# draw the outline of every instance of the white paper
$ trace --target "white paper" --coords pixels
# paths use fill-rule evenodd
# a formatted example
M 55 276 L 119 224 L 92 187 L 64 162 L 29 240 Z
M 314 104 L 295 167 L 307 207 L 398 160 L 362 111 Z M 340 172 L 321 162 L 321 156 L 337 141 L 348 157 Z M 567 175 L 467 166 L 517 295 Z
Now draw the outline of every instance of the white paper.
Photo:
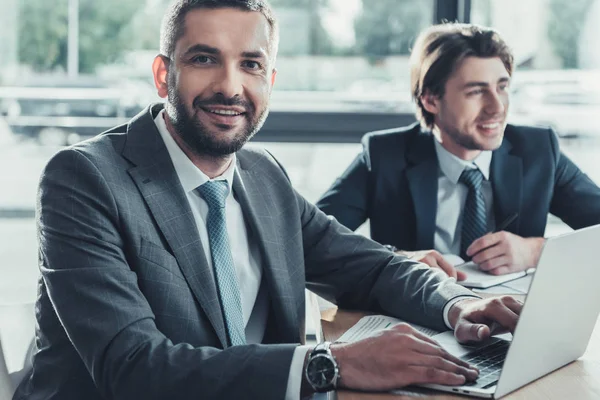
M 467 280 L 456 282 L 467 287 L 485 288 L 505 283 L 524 276 L 527 275 L 525 271 L 518 272 L 500 275 L 493 275 L 480 270 L 477 264 L 469 262 L 457 267 L 457 270 L 461 270 L 467 273 Z
M 504 283 L 506 284 L 502 285 L 520 292 L 522 294 L 527 294 L 533 278 L 533 274 L 531 273 L 526 276 L 510 282 Z
M 452 254 L 443 254 L 443 257 L 446 261 L 454 266 L 456 266 L 465 263 L 464 258 L 463 260 L 460 256 Z
M 457 281 L 457 283 L 466 287 L 483 289 L 502 284 L 519 278 L 526 275 L 524 271 L 496 276 L 480 270 L 477 264 L 473 262 L 466 262 L 459 256 L 451 254 L 444 254 L 443 256 L 445 260 L 454 265 L 457 270 L 461 270 L 467 274 L 467 278 L 462 281 Z M 514 288 L 504 289 L 502 293 L 510 292 L 515 294 Z
M 376 333 L 386 329 L 388 329 L 405 321 L 391 317 L 380 315 L 372 315 L 363 317 L 337 340 L 339 342 L 355 342 L 371 336 Z M 418 325 L 410 323 L 409 324 L 418 331 L 430 337 L 440 333 L 440 331 L 435 330 Z

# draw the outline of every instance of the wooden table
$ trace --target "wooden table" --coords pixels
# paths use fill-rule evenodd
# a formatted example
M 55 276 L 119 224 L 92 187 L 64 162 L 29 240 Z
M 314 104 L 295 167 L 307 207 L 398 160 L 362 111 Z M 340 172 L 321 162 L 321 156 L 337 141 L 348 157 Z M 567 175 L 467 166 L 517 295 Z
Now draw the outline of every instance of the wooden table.
M 578 360 L 546 376 L 539 379 L 504 397 L 508 400 L 545 400 L 549 399 L 564 400 L 568 399 L 579 400 L 600 400 L 600 318 L 599 318 L 585 354 Z M 419 388 L 409 388 L 403 395 L 361 393 L 346 391 L 338 391 L 337 400 L 395 400 L 421 398 L 441 400 L 463 400 L 469 397 L 441 393 Z M 359 312 L 352 312 L 334 309 L 322 311 L 322 327 L 325 340 L 334 341 L 366 314 Z

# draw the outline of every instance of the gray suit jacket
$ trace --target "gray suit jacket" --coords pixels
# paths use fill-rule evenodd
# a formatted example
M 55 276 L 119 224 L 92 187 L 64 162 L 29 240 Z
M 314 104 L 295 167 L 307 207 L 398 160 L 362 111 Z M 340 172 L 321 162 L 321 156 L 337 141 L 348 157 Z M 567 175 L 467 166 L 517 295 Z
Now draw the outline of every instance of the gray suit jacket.
M 258 150 L 242 150 L 237 154 L 238 164 L 233 189 L 262 253 L 264 280 L 271 301 L 264 344 L 227 348 L 225 327 L 212 271 L 208 267 L 192 214 L 169 156 L 152 119 L 162 107 L 155 104 L 126 124 L 59 153 L 48 163 L 40 182 L 37 220 L 39 233 L 41 278 L 36 313 L 38 325 L 32 373 L 19 386 L 15 399 L 202 399 L 284 398 L 292 355 L 304 332 L 304 289 L 306 285 L 344 307 L 382 312 L 434 327 L 443 328 L 442 310 L 447 301 L 457 296 L 471 293 L 430 269 L 400 257 L 396 257 L 372 241 L 354 234 L 305 200 L 292 187 L 283 169 L 268 153 Z

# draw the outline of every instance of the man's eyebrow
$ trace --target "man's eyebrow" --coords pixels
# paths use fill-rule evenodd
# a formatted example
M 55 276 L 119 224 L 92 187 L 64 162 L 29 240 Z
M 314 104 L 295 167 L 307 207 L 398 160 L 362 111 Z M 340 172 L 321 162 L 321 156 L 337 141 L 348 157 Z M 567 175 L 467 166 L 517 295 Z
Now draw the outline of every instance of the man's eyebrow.
M 474 87 L 489 87 L 489 85 L 487 82 L 479 81 L 470 81 L 472 82 L 467 82 L 467 83 L 463 85 L 463 89 L 466 89 Z
M 488 82 L 480 81 L 470 81 L 472 82 L 468 82 L 463 85 L 463 89 L 466 89 L 474 87 L 488 87 L 490 86 Z M 502 77 L 496 82 L 499 83 L 505 83 L 509 82 L 510 78 L 508 77 Z
M 216 55 L 220 54 L 220 50 L 216 48 L 203 44 L 195 44 L 187 49 L 182 56 L 186 56 L 199 53 L 206 53 Z
M 259 51 L 246 51 L 241 53 L 242 57 L 247 58 L 267 58 L 267 56 L 265 52 L 261 50 Z
M 199 43 L 191 46 L 185 51 L 183 55 L 184 57 L 195 54 L 200 53 L 205 53 L 209 54 L 218 55 L 222 52 L 217 48 L 207 45 Z M 246 51 L 241 53 L 241 56 L 245 58 L 253 58 L 255 59 L 268 58 L 266 53 L 262 50 L 258 50 L 254 51 Z

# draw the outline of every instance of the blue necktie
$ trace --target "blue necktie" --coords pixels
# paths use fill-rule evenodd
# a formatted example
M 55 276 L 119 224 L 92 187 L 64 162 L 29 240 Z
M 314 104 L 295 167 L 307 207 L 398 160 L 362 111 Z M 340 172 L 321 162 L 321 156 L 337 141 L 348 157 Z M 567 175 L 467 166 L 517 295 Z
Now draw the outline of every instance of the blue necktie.
M 461 258 L 468 259 L 466 252 L 467 248 L 477 239 L 485 235 L 487 231 L 487 223 L 485 203 L 481 187 L 483 180 L 483 175 L 479 169 L 472 169 L 466 168 L 461 175 L 459 181 L 468 187 L 468 192 L 463 213 L 463 217 L 461 235 Z
M 211 254 L 219 296 L 231 345 L 233 346 L 246 344 L 245 331 L 240 292 L 226 228 L 225 202 L 229 191 L 229 187 L 226 181 L 208 181 L 197 189 L 208 205 L 209 209 L 206 223 L 209 240 Z

